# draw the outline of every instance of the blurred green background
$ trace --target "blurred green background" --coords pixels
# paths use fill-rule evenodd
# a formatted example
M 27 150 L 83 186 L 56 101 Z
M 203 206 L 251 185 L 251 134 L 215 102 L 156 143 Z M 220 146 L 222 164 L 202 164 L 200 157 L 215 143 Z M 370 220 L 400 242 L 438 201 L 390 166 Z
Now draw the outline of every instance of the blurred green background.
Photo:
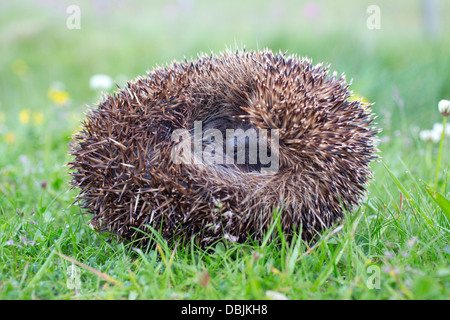
M 8 299 L 78 297 L 67 285 L 67 261 L 52 256 L 55 249 L 91 267 L 127 283 L 124 287 L 108 286 L 95 275 L 83 270 L 83 289 L 87 297 L 98 298 L 136 297 L 143 298 L 166 298 L 181 297 L 217 299 L 242 297 L 263 298 L 267 289 L 281 291 L 293 298 L 449 298 L 448 239 L 448 219 L 426 193 L 422 181 L 433 185 L 439 146 L 437 142 L 420 140 L 420 133 L 443 121 L 437 105 L 441 99 L 450 100 L 450 0 L 410 0 L 236 1 L 176 0 L 168 1 L 71 1 L 52 0 L 20 1 L 0 0 L 0 296 Z M 303 252 L 301 264 L 295 265 L 295 275 L 283 277 L 287 259 L 277 246 L 262 250 L 264 257 L 255 259 L 254 251 L 235 259 L 218 249 L 218 260 L 214 254 L 197 259 L 197 253 L 179 249 L 175 259 L 175 277 L 170 281 L 155 252 L 136 259 L 119 244 L 106 242 L 89 228 L 89 216 L 80 216 L 80 207 L 70 206 L 76 191 L 69 192 L 69 175 L 65 166 L 72 135 L 77 131 L 88 107 L 96 104 L 102 96 L 101 90 L 92 89 L 90 83 L 94 75 L 105 74 L 122 86 L 156 66 L 195 56 L 200 52 L 208 53 L 244 47 L 248 50 L 269 49 L 309 57 L 316 63 L 329 63 L 332 71 L 346 74 L 356 95 L 376 104 L 372 107 L 382 132 L 378 143 L 382 160 L 396 178 L 391 178 L 381 162 L 373 162 L 375 177 L 369 187 L 369 192 L 355 219 L 347 222 L 338 236 L 329 238 L 336 230 L 326 236 L 316 250 Z M 449 199 L 450 138 L 445 138 L 439 176 L 439 189 Z M 382 266 L 382 290 L 372 290 L 365 285 L 367 262 Z M 203 289 L 196 279 L 207 270 L 213 285 Z M 377 20 L 372 5 L 379 9 L 379 29 L 369 28 Z M 434 4 L 436 9 L 429 11 L 424 8 Z M 79 21 L 73 16 L 79 9 Z
M 2 192 L 12 210 L 21 206 L 31 206 L 43 181 L 48 182 L 55 195 L 66 190 L 67 176 L 63 168 L 71 135 L 76 131 L 88 105 L 94 105 L 101 97 L 101 93 L 89 87 L 90 78 L 96 74 L 107 74 L 120 85 L 153 68 L 179 59 L 195 57 L 200 52 L 208 53 L 244 47 L 248 50 L 268 48 L 312 58 L 314 63 L 325 62 L 331 64 L 331 70 L 346 74 L 348 80 L 353 79 L 352 88 L 357 95 L 375 103 L 374 110 L 378 117 L 378 124 L 382 129 L 380 148 L 384 159 L 394 163 L 400 159 L 408 163 L 424 152 L 426 144 L 417 139 L 420 130 L 427 129 L 443 119 L 437 110 L 438 101 L 450 97 L 450 36 L 450 21 L 446 18 L 450 12 L 450 1 L 432 0 L 428 3 L 437 3 L 437 15 L 427 24 L 424 11 L 425 0 L 382 1 L 353 0 L 339 1 L 218 1 L 192 0 L 164 1 L 75 1 L 38 0 L 34 1 L 0 1 L 0 167 L 3 182 Z M 380 29 L 368 28 L 373 13 L 367 9 L 374 4 L 380 9 Z M 79 28 L 72 29 L 68 27 L 73 21 L 69 5 L 77 5 L 80 11 Z M 433 167 L 429 166 L 428 173 L 432 176 Z M 448 162 L 448 151 L 442 160 Z M 420 166 L 425 163 L 419 162 L 412 166 Z

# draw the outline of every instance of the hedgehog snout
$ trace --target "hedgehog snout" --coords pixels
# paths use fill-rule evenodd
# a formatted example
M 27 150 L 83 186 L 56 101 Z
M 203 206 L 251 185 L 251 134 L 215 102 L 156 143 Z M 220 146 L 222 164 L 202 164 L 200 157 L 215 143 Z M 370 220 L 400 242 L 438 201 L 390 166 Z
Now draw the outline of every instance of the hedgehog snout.
M 241 119 L 220 118 L 208 122 L 203 126 L 202 135 L 202 152 L 206 151 L 209 152 L 213 151 L 217 156 L 215 164 L 230 168 L 234 168 L 246 172 L 261 172 L 261 168 L 268 167 L 268 164 L 264 164 L 259 156 L 260 146 L 263 142 L 260 138 L 259 132 L 260 130 L 250 123 Z

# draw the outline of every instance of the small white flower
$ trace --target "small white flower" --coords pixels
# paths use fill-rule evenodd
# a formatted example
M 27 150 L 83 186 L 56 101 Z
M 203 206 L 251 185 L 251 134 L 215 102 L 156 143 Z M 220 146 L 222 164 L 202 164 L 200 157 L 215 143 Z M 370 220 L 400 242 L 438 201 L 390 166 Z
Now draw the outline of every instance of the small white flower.
M 448 100 L 441 100 L 438 105 L 439 111 L 445 117 L 450 115 L 450 101 Z
M 443 128 L 443 124 L 441 123 L 436 123 L 433 125 L 433 129 L 431 130 L 436 131 L 442 133 Z
M 443 124 L 441 123 L 435 123 L 432 130 L 436 132 L 436 134 L 437 134 L 441 135 L 443 130 Z M 445 135 L 446 137 L 450 137 L 450 125 L 446 125 L 445 130 Z
M 441 131 L 441 132 L 436 131 L 432 130 L 431 137 L 432 135 L 432 142 L 437 143 L 441 140 L 442 130 Z
M 89 85 L 92 90 L 110 90 L 113 86 L 113 82 L 112 78 L 107 75 L 101 74 L 97 74 L 95 75 L 94 75 L 90 78 Z
M 289 300 L 287 296 L 281 293 L 275 291 L 267 290 L 265 295 L 266 295 L 267 298 L 273 300 Z
M 431 141 L 431 130 L 421 130 L 419 134 L 419 138 L 424 141 L 429 142 Z
M 226 233 L 224 236 L 225 239 L 231 242 L 236 242 L 238 241 L 238 237 L 234 236 L 230 234 Z
M 441 137 L 439 132 L 432 130 L 424 130 L 419 133 L 419 135 L 420 139 L 426 142 L 430 142 L 435 143 L 439 142 Z

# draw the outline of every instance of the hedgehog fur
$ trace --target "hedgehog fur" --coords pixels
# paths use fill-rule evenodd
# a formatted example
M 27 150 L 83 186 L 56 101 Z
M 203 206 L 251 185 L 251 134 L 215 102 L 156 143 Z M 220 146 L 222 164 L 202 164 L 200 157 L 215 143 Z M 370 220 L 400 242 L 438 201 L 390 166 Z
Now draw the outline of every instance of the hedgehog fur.
M 74 159 L 69 163 L 73 188 L 80 189 L 76 200 L 93 215 L 91 221 L 96 229 L 109 232 L 120 238 L 143 245 L 148 243 L 149 226 L 157 230 L 168 241 L 194 239 L 196 243 L 205 246 L 222 239 L 241 242 L 251 239 L 258 240 L 265 235 L 274 218 L 274 209 L 280 208 L 280 224 L 285 234 L 291 235 L 298 230 L 304 240 L 309 241 L 319 232 L 342 220 L 345 211 L 349 211 L 360 203 L 371 176 L 370 162 L 377 158 L 373 139 L 378 131 L 374 126 L 369 104 L 360 101 L 350 101 L 351 92 L 344 76 L 329 75 L 329 66 L 313 65 L 309 59 L 264 50 L 260 51 L 227 51 L 219 55 L 202 55 L 191 61 L 175 62 L 170 67 L 159 67 L 121 88 L 112 95 L 108 95 L 88 113 L 70 151 Z M 197 155 L 195 163 L 173 161 L 177 141 L 172 138 L 176 129 L 184 129 L 192 135 L 196 120 L 202 123 L 202 149 L 209 145 L 204 136 L 207 129 L 215 128 L 223 133 L 228 129 L 277 130 L 277 148 L 269 151 L 278 156 L 278 169 L 268 174 L 260 160 L 250 163 L 247 153 L 244 164 L 207 162 Z M 266 139 L 269 150 L 275 137 L 269 134 Z M 185 139 L 187 149 L 193 149 L 192 141 Z M 247 139 L 243 146 L 248 147 Z

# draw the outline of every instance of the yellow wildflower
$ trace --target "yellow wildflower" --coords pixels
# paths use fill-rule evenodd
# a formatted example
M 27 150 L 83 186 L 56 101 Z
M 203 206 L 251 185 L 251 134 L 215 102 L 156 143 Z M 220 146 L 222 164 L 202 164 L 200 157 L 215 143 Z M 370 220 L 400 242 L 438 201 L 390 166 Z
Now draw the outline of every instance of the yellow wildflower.
M 69 99 L 69 95 L 66 91 L 54 88 L 50 88 L 48 91 L 48 98 L 59 106 L 66 104 Z
M 357 101 L 361 100 L 363 103 L 367 104 L 371 103 L 369 101 L 362 96 L 358 94 L 354 93 L 349 97 L 349 99 L 347 100 L 352 101 Z
M 30 122 L 31 116 L 30 111 L 28 109 L 24 109 L 19 112 L 19 121 L 23 124 L 28 124 Z
M 270 270 L 275 274 L 280 274 L 280 270 L 278 270 L 278 269 L 271 266 L 269 266 Z
M 16 59 L 11 65 L 11 68 L 14 74 L 19 75 L 19 76 L 25 74 L 28 70 L 28 66 L 26 62 L 24 60 L 20 59 Z
M 42 112 L 38 111 L 37 111 L 33 113 L 33 123 L 39 125 L 43 123 L 44 123 L 45 117 L 44 119 L 44 114 Z
M 4 136 L 4 140 L 7 144 L 11 144 L 15 142 L 15 138 L 16 138 L 14 133 L 10 132 L 8 133 Z

